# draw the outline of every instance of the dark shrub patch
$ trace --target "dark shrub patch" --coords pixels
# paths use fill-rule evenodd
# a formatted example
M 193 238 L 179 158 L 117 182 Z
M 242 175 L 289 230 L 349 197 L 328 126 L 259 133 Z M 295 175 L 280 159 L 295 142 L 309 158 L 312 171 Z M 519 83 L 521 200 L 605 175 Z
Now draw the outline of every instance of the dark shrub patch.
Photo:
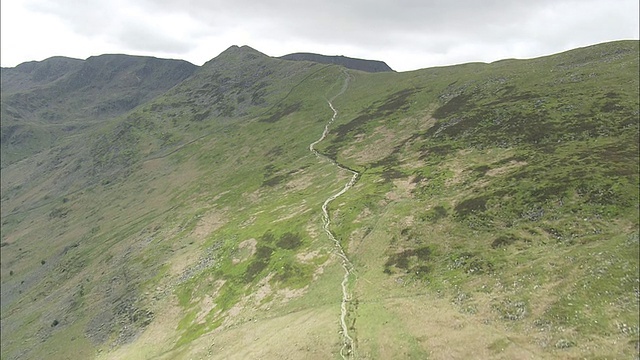
M 296 234 L 288 232 L 282 235 L 276 245 L 282 248 L 291 250 L 297 248 L 302 244 L 302 240 L 300 235 L 296 233 Z
M 301 102 L 287 105 L 278 105 L 274 113 L 270 116 L 259 120 L 261 122 L 273 123 L 276 122 L 282 118 L 293 113 L 297 111 L 301 108 Z
M 268 262 L 273 252 L 273 249 L 267 246 L 261 245 L 259 245 L 256 250 L 255 257 L 260 260 L 264 260 Z
M 361 127 L 368 122 L 374 118 L 369 114 L 365 113 L 358 116 L 347 123 L 339 126 L 335 128 L 332 132 L 336 135 L 336 141 L 341 141 L 345 139 L 348 134 L 353 133 L 357 133 L 361 131 Z
M 455 210 L 457 214 L 457 216 L 464 217 L 472 214 L 486 211 L 486 201 L 487 201 L 486 197 L 481 196 L 479 197 L 467 199 L 459 203 L 455 206 Z
M 386 266 L 388 267 L 393 266 L 406 270 L 408 270 L 409 266 L 409 256 L 410 256 L 408 251 L 404 251 L 404 252 L 391 256 L 385 265 Z
M 268 261 L 266 261 L 256 259 L 256 260 L 252 261 L 249 266 L 248 266 L 243 278 L 245 282 L 249 282 L 253 281 L 258 274 L 268 266 Z
M 439 133 L 450 136 L 455 138 L 460 136 L 467 131 L 475 128 L 482 120 L 482 116 L 474 115 L 460 118 L 456 117 L 449 120 L 441 124 L 440 128 Z
M 479 176 L 483 176 L 487 173 L 486 172 L 490 170 L 490 167 L 486 165 L 481 165 L 483 166 L 478 166 L 472 169 L 473 173 L 475 174 L 479 174 Z
M 437 119 L 441 119 L 446 117 L 454 113 L 462 110 L 467 103 L 471 99 L 471 95 L 461 94 L 451 99 L 445 104 L 434 111 L 433 117 Z
M 501 248 L 506 247 L 516 242 L 517 238 L 515 236 L 511 235 L 503 235 L 498 237 L 492 242 L 491 247 L 495 249 L 497 248 Z
M 256 249 L 255 257 L 252 261 L 247 268 L 245 272 L 244 277 L 245 282 L 249 282 L 253 280 L 256 276 L 268 266 L 271 259 L 271 256 L 274 250 L 268 245 L 272 244 L 275 240 L 274 236 L 271 232 L 267 232 L 262 235 Z
M 413 255 L 417 256 L 419 260 L 428 260 L 431 254 L 431 249 L 428 247 L 424 247 L 420 248 L 413 250 Z
M 420 158 L 422 160 L 427 160 L 431 159 L 435 157 L 444 157 L 454 152 L 456 150 L 450 145 L 445 144 L 441 145 L 426 146 L 420 149 L 421 153 Z
M 326 147 L 322 153 L 329 158 L 335 161 L 337 160 L 338 146 L 335 142 L 331 145 Z
M 267 151 L 266 154 L 267 158 L 272 159 L 276 158 L 281 155 L 283 154 L 283 150 L 282 146 L 278 145 L 279 146 L 276 146 Z
M 393 167 L 398 166 L 399 162 L 396 155 L 392 153 L 388 156 L 375 162 L 371 163 L 371 167 L 382 167 L 381 177 L 386 181 L 384 182 L 388 182 L 394 179 L 401 178 L 405 177 L 406 175 Z
M 427 265 L 420 265 L 422 266 L 418 266 L 413 269 L 412 269 L 417 277 L 422 279 L 426 279 L 427 275 L 431 272 L 431 267 Z
M 263 243 L 273 243 L 275 239 L 275 237 L 271 232 L 267 231 L 260 237 L 260 242 Z
M 288 177 L 288 175 L 284 174 L 280 174 L 282 175 L 277 175 L 263 180 L 262 186 L 272 187 L 277 185 L 285 181 Z
M 392 267 L 404 270 L 407 273 L 417 273 L 426 274 L 431 268 L 423 263 L 429 261 L 432 250 L 427 246 L 416 249 L 408 249 L 390 256 L 385 264 L 384 273 L 389 274 L 393 273 Z
M 427 212 L 423 217 L 424 220 L 435 223 L 436 222 L 441 219 L 446 217 L 448 214 L 447 210 L 442 206 L 437 206 L 427 211 Z
M 401 178 L 405 177 L 405 174 L 393 168 L 385 168 L 382 173 L 381 175 L 385 182 L 389 182 L 395 179 Z
M 395 154 L 391 154 L 379 160 L 372 163 L 371 164 L 372 167 L 390 167 L 399 165 L 399 162 L 396 155 Z
M 400 91 L 393 94 L 388 97 L 385 103 L 381 105 L 377 108 L 377 112 L 382 113 L 381 115 L 387 112 L 393 112 L 405 109 L 408 102 L 408 98 L 415 93 L 419 91 L 419 89 L 407 89 Z

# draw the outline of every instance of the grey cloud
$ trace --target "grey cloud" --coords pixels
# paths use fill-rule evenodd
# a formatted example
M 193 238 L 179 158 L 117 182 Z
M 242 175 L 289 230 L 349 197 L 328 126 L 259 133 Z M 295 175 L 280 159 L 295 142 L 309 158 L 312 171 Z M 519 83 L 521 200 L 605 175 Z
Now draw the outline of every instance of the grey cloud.
M 63 1 L 59 0 L 32 0 L 26 3 L 26 7 L 32 11 L 56 16 L 60 19 L 75 32 L 87 35 L 93 35 L 105 33 L 105 29 L 113 29 L 113 25 L 115 21 L 115 13 L 112 8 L 112 5 L 108 2 L 93 0 L 82 1 L 78 0 Z
M 186 40 L 177 39 L 160 32 L 157 28 L 143 25 L 139 23 L 129 22 L 119 28 L 114 37 L 115 41 L 129 49 L 133 49 L 141 51 L 152 51 L 166 53 L 177 53 L 175 54 L 185 53 L 196 46 L 196 43 Z
M 77 31 L 84 34 L 107 37 L 132 49 L 185 53 L 194 48 L 198 38 L 213 38 L 238 31 L 249 35 L 256 42 L 247 44 L 267 53 L 270 49 L 259 49 L 260 41 L 308 44 L 308 49 L 290 49 L 294 51 L 314 51 L 313 46 L 353 48 L 363 53 L 381 53 L 401 50 L 421 54 L 444 55 L 465 50 L 469 52 L 484 48 L 493 49 L 497 46 L 516 48 L 524 47 L 547 53 L 578 45 L 619 38 L 621 33 L 638 34 L 637 18 L 629 18 L 629 13 L 637 17 L 637 0 L 548 0 L 526 1 L 502 0 L 448 0 L 332 0 L 305 2 L 293 0 L 131 0 L 124 2 L 49 0 L 33 0 L 32 7 L 55 14 Z M 131 19 L 123 23 L 121 18 L 127 14 L 117 7 L 123 4 L 142 9 L 151 17 L 158 15 L 184 14 L 201 26 L 201 30 L 181 37 L 171 35 L 170 31 L 159 31 L 144 20 L 137 24 Z M 469 61 L 490 58 L 491 54 L 478 54 L 468 53 Z
M 154 51 L 166 53 L 185 53 L 196 46 L 195 42 L 188 39 L 179 39 L 171 35 L 171 24 L 162 27 L 147 20 L 153 18 L 152 7 L 149 13 L 149 18 L 137 18 L 135 14 L 128 14 L 127 8 L 123 8 L 112 2 L 92 0 L 83 1 L 47 0 L 37 0 L 29 3 L 29 8 L 35 11 L 49 14 L 58 17 L 75 33 L 88 37 L 98 36 L 129 51 Z M 135 1 L 129 3 L 135 5 Z
M 350 1 L 336 0 L 302 3 L 288 0 L 255 2 L 250 0 L 222 1 L 197 1 L 164 0 L 159 5 L 169 11 L 184 10 L 201 21 L 223 22 L 229 24 L 242 24 L 251 30 L 256 22 L 261 24 L 259 36 L 277 38 L 289 37 L 318 42 L 369 46 L 398 44 L 408 37 L 441 38 L 454 39 L 459 42 L 482 41 L 500 41 L 514 37 L 537 36 L 528 32 L 525 25 L 532 19 L 546 12 L 558 11 L 560 2 L 555 0 L 521 1 L 504 0 L 482 1 L 368 1 L 356 0 Z M 583 20 L 591 24 L 598 18 L 596 13 Z M 560 37 L 580 34 L 569 34 L 572 29 L 564 27 L 565 34 L 554 34 Z M 568 3 L 572 5 L 585 7 L 585 1 Z M 540 23 L 541 34 L 550 24 Z M 571 19 L 575 14 L 567 13 L 562 15 Z M 616 7 L 616 1 L 612 1 L 610 6 Z

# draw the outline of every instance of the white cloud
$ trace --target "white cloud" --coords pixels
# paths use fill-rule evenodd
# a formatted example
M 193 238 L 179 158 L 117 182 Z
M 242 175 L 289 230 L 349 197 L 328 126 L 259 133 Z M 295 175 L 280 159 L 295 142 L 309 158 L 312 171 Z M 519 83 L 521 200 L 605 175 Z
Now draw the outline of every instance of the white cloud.
M 22 61 L 57 55 L 84 57 L 112 52 L 179 58 L 202 64 L 233 44 L 249 45 L 269 55 L 275 56 L 301 51 L 369 58 L 385 61 L 397 70 L 404 70 L 471 61 L 493 61 L 502 58 L 538 56 L 596 43 L 618 39 L 638 38 L 638 0 L 551 0 L 525 1 L 501 0 L 474 1 L 400 0 L 394 2 L 378 0 L 330 0 L 302 3 L 295 0 L 157 0 L 14 0 L 2 2 L 2 66 L 13 66 Z
M 97 33 L 92 39 L 78 34 L 68 27 L 66 23 L 53 14 L 32 11 L 25 6 L 23 1 L 4 2 L 2 4 L 0 24 L 1 28 L 0 52 L 2 59 L 2 66 L 14 66 L 21 62 L 32 60 L 41 60 L 54 55 L 64 55 L 72 57 L 83 57 L 116 50 Z

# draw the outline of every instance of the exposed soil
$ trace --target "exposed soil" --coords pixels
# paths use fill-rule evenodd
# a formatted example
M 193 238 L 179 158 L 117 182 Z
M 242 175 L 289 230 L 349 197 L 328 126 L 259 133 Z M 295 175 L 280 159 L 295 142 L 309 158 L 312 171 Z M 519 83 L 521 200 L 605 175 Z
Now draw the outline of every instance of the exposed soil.
M 202 216 L 193 231 L 193 234 L 197 240 L 203 240 L 210 234 L 214 231 L 220 228 L 225 222 L 223 214 L 217 211 L 212 210 Z
M 252 238 L 241 242 L 238 246 L 239 250 L 237 256 L 232 259 L 232 264 L 236 264 L 246 260 L 252 256 L 256 253 L 256 248 L 257 240 L 254 238 Z

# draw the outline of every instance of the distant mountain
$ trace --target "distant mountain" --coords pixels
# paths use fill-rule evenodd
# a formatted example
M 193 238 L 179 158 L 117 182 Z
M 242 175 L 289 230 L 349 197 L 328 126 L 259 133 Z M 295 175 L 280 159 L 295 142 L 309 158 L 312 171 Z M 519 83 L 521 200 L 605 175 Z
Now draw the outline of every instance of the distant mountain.
M 107 113 L 113 116 L 113 111 L 118 112 L 130 109 L 138 104 L 166 91 L 192 74 L 199 67 L 183 60 L 173 60 L 139 56 L 106 54 L 108 55 L 93 56 L 83 60 L 60 57 L 54 57 L 38 62 L 29 62 L 21 64 L 14 68 L 1 68 L 3 105 L 16 107 L 16 110 L 24 110 L 21 115 L 29 118 L 30 112 L 39 110 L 32 102 L 28 108 L 20 108 L 21 99 L 27 95 L 44 100 L 54 97 L 67 101 L 89 100 L 88 104 L 83 101 L 82 113 L 93 108 L 94 114 Z M 74 98 L 67 95 L 74 92 Z M 64 112 L 69 110 L 65 105 Z
M 83 60 L 65 57 L 52 57 L 42 61 L 32 61 L 23 63 L 13 68 L 1 68 L 1 84 L 3 93 L 12 93 L 20 91 L 27 91 L 39 86 L 50 83 L 71 72 L 79 70 L 84 62 Z
M 329 56 L 312 53 L 294 53 L 280 57 L 280 59 L 296 61 L 308 61 L 326 64 L 334 64 L 343 66 L 347 68 L 357 70 L 374 73 L 377 72 L 388 72 L 395 71 L 382 61 L 353 58 L 342 56 Z
M 0 129 L 2 140 L 2 166 L 51 146 L 62 133 L 67 134 L 75 129 L 88 126 L 96 121 L 121 114 L 165 92 L 191 75 L 198 67 L 186 61 L 127 55 L 99 55 L 83 60 L 61 57 L 54 57 L 38 62 L 34 61 L 21 64 L 13 68 L 1 68 L 2 97 L 1 102 L 2 125 Z

